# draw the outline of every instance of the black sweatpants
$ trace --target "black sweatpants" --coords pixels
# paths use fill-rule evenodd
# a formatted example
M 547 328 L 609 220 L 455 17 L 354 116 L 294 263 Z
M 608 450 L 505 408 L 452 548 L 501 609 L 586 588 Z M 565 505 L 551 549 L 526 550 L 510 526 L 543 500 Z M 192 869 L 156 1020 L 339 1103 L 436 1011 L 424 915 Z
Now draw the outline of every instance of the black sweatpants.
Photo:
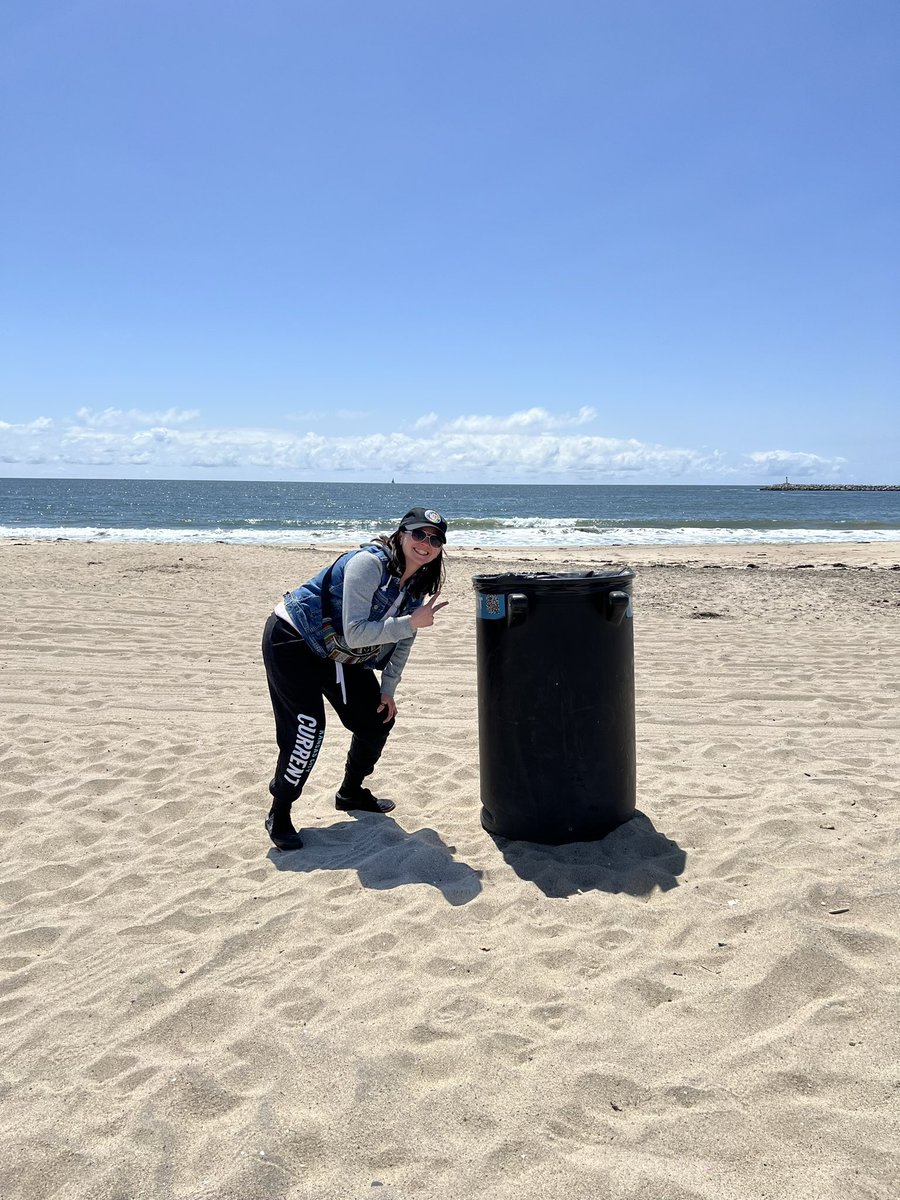
M 318 756 L 325 730 L 325 697 L 343 723 L 353 734 L 344 775 L 348 783 L 358 784 L 373 771 L 394 724 L 393 719 L 384 723 L 385 712 L 376 711 L 381 703 L 379 682 L 373 670 L 348 664 L 343 667 L 346 704 L 343 699 L 334 661 L 318 657 L 290 624 L 272 613 L 263 633 L 262 650 L 275 719 L 278 760 L 269 788 L 273 798 L 283 803 L 291 803 L 299 796 Z

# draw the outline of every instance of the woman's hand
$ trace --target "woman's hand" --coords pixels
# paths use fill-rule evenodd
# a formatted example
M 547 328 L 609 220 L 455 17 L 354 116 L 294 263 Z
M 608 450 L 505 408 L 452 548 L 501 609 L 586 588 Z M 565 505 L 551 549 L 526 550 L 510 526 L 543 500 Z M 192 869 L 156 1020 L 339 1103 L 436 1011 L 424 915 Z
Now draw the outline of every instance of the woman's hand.
M 387 723 L 396 717 L 397 707 L 393 697 L 381 692 L 381 703 L 378 707 L 377 712 L 381 712 L 386 710 L 387 714 L 384 719 L 383 723 Z
M 441 592 L 436 592 L 420 607 L 411 615 L 410 622 L 413 629 L 432 627 L 434 623 L 434 615 L 450 602 L 445 602 L 436 603 Z

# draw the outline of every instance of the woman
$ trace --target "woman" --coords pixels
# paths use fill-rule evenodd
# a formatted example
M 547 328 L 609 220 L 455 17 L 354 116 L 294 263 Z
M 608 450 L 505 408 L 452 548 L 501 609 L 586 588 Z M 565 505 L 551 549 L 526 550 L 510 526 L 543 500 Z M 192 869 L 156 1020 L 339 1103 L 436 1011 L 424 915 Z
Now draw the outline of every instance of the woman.
M 397 530 L 341 557 L 306 583 L 285 594 L 266 623 L 262 647 L 275 721 L 279 755 L 269 789 L 273 801 L 264 825 L 278 850 L 297 850 L 304 843 L 291 822 L 290 810 L 310 775 L 324 738 L 326 697 L 352 735 L 343 781 L 335 797 L 336 809 L 389 813 L 395 806 L 390 800 L 378 799 L 361 783 L 373 771 L 396 719 L 395 691 L 418 629 L 432 627 L 435 615 L 447 602 L 437 602 L 443 580 L 443 551 L 448 523 L 431 508 L 413 508 L 403 518 Z M 381 671 L 380 686 L 373 672 Z

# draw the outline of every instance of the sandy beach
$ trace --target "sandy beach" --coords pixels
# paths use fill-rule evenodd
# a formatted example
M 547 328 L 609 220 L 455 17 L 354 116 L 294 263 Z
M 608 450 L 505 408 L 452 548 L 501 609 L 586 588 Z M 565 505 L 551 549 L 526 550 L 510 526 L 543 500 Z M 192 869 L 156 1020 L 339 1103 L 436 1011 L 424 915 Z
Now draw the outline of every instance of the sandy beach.
M 337 813 L 332 801 L 349 739 L 335 718 L 298 816 L 306 847 L 280 855 L 262 830 L 275 742 L 258 641 L 275 599 L 335 557 L 335 548 L 41 542 L 0 542 L 0 830 L 1 1195 L 6 1200 L 401 1200 L 455 1197 L 633 1200 L 895 1200 L 900 1191 L 900 781 L 900 543 L 450 552 L 449 607 L 418 640 L 397 696 L 400 716 L 373 783 L 398 804 L 391 817 Z M 634 567 L 638 815 L 602 841 L 552 847 L 492 840 L 480 827 L 473 574 L 583 569 L 622 562 Z

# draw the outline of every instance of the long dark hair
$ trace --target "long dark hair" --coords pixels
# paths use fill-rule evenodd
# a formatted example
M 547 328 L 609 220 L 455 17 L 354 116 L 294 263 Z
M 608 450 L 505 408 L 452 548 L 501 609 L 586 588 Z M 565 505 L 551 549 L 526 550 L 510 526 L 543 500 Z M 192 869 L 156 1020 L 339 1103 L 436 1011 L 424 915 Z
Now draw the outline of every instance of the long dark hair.
M 427 564 L 417 570 L 409 579 L 408 586 L 410 595 L 418 598 L 435 593 L 442 589 L 445 579 L 444 553 L 442 548 L 441 553 Z M 401 540 L 402 529 L 398 529 L 389 536 L 385 535 L 380 536 L 375 540 L 386 549 L 390 556 L 389 568 L 392 574 L 402 576 L 406 565 Z

